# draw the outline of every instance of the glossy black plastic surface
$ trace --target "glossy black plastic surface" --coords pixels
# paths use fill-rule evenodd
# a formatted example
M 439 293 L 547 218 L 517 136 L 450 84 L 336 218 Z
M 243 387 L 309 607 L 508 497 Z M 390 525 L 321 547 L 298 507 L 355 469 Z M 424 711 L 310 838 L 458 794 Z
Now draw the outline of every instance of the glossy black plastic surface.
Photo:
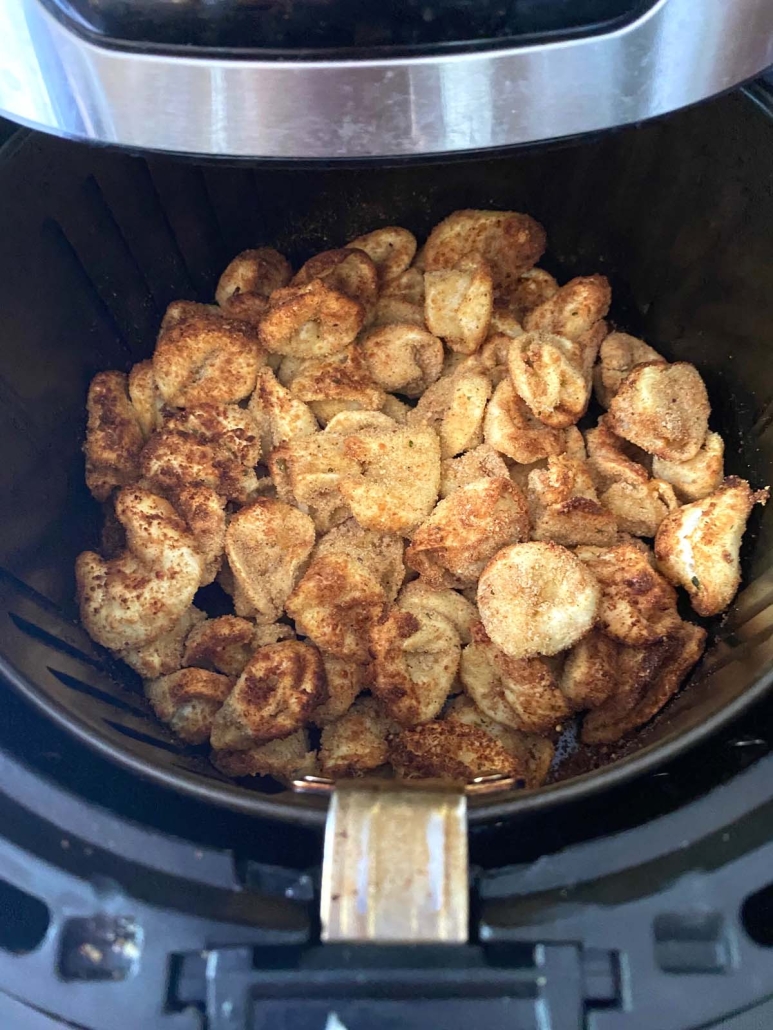
M 129 5 L 123 0 L 46 0 L 50 7 L 75 28 L 114 45 L 129 44 L 218 48 L 258 51 L 268 56 L 316 56 L 322 51 L 360 57 L 376 52 L 427 52 L 438 47 L 474 47 L 528 43 L 611 30 L 631 20 L 652 5 L 652 0 L 441 0 L 215 0 L 137 0 Z

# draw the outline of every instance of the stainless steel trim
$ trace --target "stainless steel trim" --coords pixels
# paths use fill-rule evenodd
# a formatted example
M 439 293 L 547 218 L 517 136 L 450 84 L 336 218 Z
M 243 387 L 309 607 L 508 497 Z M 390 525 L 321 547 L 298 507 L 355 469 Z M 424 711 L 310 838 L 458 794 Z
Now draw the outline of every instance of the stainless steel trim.
M 437 943 L 464 943 L 468 940 L 469 901 L 466 796 L 458 789 L 413 784 L 408 788 L 388 782 L 370 784 L 342 782 L 333 793 L 327 819 L 322 871 L 320 913 L 324 942 Z
M 0 110 L 11 119 L 63 136 L 137 148 L 198 154 L 293 159 L 379 157 L 460 152 L 520 144 L 608 128 L 664 114 L 735 86 L 773 63 L 773 4 L 768 0 L 661 0 L 638 20 L 612 33 L 537 46 L 421 57 L 358 61 L 277 61 L 146 53 L 101 47 L 70 31 L 35 0 L 0 0 Z

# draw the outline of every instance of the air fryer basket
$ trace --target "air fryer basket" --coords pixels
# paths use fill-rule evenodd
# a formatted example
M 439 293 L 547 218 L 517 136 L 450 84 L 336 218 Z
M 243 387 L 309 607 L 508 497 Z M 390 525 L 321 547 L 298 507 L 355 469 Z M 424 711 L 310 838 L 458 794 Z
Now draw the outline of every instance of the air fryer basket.
M 201 751 L 184 747 L 148 713 L 136 680 L 92 644 L 76 623 L 72 563 L 79 550 L 96 541 L 100 514 L 84 487 L 81 449 L 87 384 L 96 370 L 127 367 L 150 353 L 164 307 L 176 297 L 210 301 L 218 273 L 235 253 L 248 246 L 274 244 L 295 262 L 381 224 L 404 224 L 420 236 L 455 207 L 500 207 L 527 211 L 545 223 L 549 238 L 548 266 L 563 277 L 600 271 L 611 277 L 614 297 L 613 318 L 670 357 L 694 361 L 706 379 L 713 405 L 712 424 L 727 440 L 727 470 L 762 486 L 773 481 L 773 362 L 769 357 L 773 322 L 773 128 L 766 94 L 733 94 L 658 122 L 589 141 L 451 164 L 327 170 L 210 165 L 157 157 L 148 160 L 24 133 L 15 136 L 0 153 L 0 430 L 4 454 L 0 469 L 0 671 L 34 703 L 93 746 L 146 776 L 235 809 L 316 823 L 323 819 L 324 801 L 296 796 L 262 780 L 253 788 L 228 782 L 212 768 Z M 543 806 L 595 791 L 650 767 L 725 722 L 765 691 L 773 674 L 773 503 L 753 523 L 745 545 L 745 589 L 730 617 L 715 627 L 713 647 L 690 683 L 665 711 L 620 752 L 620 761 L 541 790 L 470 802 L 473 821 Z

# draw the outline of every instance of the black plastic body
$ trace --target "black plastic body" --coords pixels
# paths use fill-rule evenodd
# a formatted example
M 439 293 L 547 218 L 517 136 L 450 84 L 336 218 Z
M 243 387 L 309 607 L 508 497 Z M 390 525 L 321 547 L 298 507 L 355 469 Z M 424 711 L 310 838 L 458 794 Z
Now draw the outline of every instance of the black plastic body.
M 653 5 L 651 0 L 431 0 L 217 0 L 208 3 L 201 0 L 137 0 L 129 5 L 122 0 L 43 0 L 74 29 L 110 46 L 177 47 L 199 47 L 211 50 L 251 51 L 263 56 L 279 58 L 330 55 L 359 58 L 382 54 L 429 53 L 441 50 L 539 43 L 617 29 Z

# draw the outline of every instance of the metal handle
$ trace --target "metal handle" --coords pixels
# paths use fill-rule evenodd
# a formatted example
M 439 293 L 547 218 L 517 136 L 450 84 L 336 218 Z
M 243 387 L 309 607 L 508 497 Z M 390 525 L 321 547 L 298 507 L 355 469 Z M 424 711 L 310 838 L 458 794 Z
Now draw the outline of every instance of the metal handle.
M 331 799 L 326 825 L 321 888 L 322 941 L 329 942 L 428 943 L 467 943 L 469 914 L 466 798 L 461 789 L 422 784 L 419 789 L 378 782 L 369 785 L 338 783 Z

